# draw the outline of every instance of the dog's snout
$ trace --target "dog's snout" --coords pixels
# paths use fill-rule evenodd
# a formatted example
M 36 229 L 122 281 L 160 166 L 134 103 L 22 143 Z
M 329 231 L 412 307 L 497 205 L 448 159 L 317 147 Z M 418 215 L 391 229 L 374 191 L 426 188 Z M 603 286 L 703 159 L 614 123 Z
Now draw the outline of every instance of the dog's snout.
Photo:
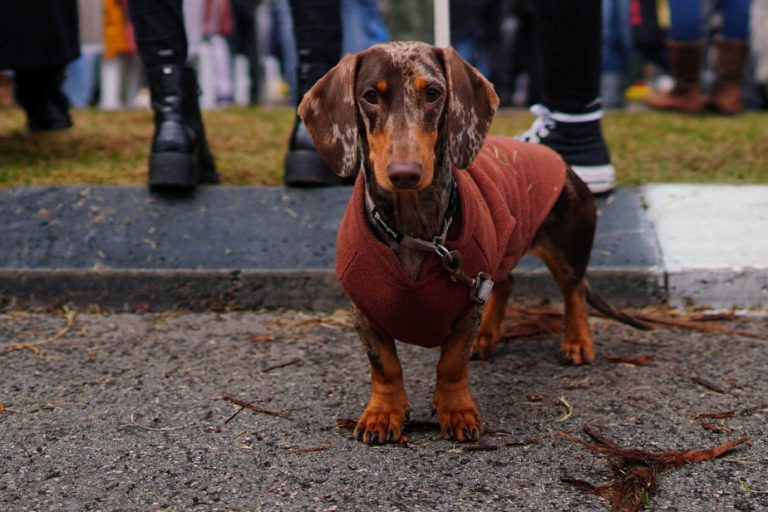
M 387 173 L 390 180 L 395 187 L 399 189 L 408 189 L 415 188 L 421 179 L 422 171 L 422 165 L 417 162 L 409 162 L 407 163 L 390 163 L 387 167 Z

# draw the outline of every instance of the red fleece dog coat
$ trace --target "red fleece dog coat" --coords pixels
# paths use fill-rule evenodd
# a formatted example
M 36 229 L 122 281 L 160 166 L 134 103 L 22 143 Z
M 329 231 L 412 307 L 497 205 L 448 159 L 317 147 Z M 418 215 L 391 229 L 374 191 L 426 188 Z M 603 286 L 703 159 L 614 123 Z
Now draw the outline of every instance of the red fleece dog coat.
M 460 208 L 460 227 L 458 237 L 445 243 L 447 249 L 459 251 L 463 257 L 463 271 L 473 277 L 482 271 L 490 274 L 496 283 L 505 278 L 525 253 L 539 227 L 558 198 L 564 184 L 567 166 L 559 155 L 544 146 L 524 143 L 505 137 L 489 137 L 469 169 L 452 171 L 457 182 Z M 364 180 L 360 174 L 340 227 L 337 240 L 336 274 L 342 287 L 357 307 L 382 332 L 402 342 L 429 347 L 439 346 L 452 332 L 454 324 L 464 316 L 474 304 L 464 283 L 452 282 L 436 253 L 427 253 L 416 281 L 403 273 L 394 252 L 376 238 L 367 222 L 364 200 Z

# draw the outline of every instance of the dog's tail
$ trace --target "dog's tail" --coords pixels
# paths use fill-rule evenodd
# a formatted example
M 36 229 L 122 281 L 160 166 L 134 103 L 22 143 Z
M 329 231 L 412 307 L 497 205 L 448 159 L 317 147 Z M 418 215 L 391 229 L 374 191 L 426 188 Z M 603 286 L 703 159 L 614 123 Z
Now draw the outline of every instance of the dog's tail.
M 598 293 L 591 289 L 588 283 L 585 281 L 586 294 L 587 302 L 598 311 L 613 319 L 641 330 L 651 330 L 654 328 L 649 324 L 644 322 L 630 315 L 616 309 L 603 299 Z

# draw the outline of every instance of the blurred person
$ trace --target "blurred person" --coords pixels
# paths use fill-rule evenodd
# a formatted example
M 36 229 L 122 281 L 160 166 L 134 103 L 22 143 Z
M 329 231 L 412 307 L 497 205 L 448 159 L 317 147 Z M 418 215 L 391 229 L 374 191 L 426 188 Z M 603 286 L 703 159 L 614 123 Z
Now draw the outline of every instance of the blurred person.
M 231 37 L 234 32 L 234 17 L 230 0 L 205 0 L 204 5 L 203 30 L 203 37 L 209 46 L 212 59 L 213 75 L 213 84 L 216 106 L 228 106 L 234 103 L 234 88 L 232 66 L 232 56 L 229 44 L 226 38 Z
M 248 63 L 250 82 L 250 87 L 248 93 L 248 102 L 253 105 L 257 104 L 259 96 L 259 60 L 257 43 L 256 12 L 255 12 L 261 0 L 231 0 L 234 29 L 228 38 L 233 54 L 244 56 Z
M 656 109 L 695 113 L 703 111 L 708 106 L 718 112 L 730 115 L 737 114 L 743 111 L 742 85 L 744 70 L 749 53 L 749 0 L 719 0 L 717 4 L 722 14 L 722 24 L 719 36 L 715 41 L 716 49 L 716 60 L 714 66 L 715 81 L 710 99 L 706 99 L 701 92 L 700 81 L 704 43 L 705 20 L 701 0 L 674 0 L 669 3 L 670 13 L 670 27 L 668 35 L 669 69 L 675 83 L 669 92 L 662 91 L 651 94 L 645 101 L 649 106 Z
M 615 187 L 615 172 L 607 145 L 602 133 L 601 121 L 603 114 L 600 93 L 602 39 L 602 0 L 535 0 L 532 4 L 536 52 L 534 70 L 541 93 L 541 103 L 530 108 L 536 117 L 530 129 L 517 138 L 527 142 L 543 144 L 557 151 L 594 193 L 608 192 Z
M 660 10 L 656 0 L 630 0 L 630 22 L 633 47 L 637 49 L 642 59 L 651 63 L 656 66 L 664 68 L 668 67 L 665 42 L 668 28 L 668 9 Z
M 632 35 L 630 25 L 630 0 L 602 0 L 602 26 L 603 30 L 602 51 L 601 94 L 604 108 L 619 108 L 623 106 L 623 92 L 625 88 L 630 54 L 632 47 Z
M 70 63 L 65 70 L 65 78 L 62 88 L 73 108 L 84 108 L 91 104 L 94 98 L 98 82 L 97 73 L 99 57 L 102 45 L 102 0 L 78 0 L 79 12 L 79 33 L 81 54 L 79 58 Z
M 451 0 L 450 5 L 450 24 L 451 46 L 468 62 L 476 68 L 493 83 L 496 84 L 495 72 L 492 51 L 499 46 L 503 3 L 496 0 Z M 509 60 L 509 56 L 504 60 Z
M 379 6 L 381 0 L 341 0 L 340 4 L 342 24 L 342 54 L 355 53 L 363 50 L 374 44 L 385 42 L 390 39 L 389 30 L 384 22 L 381 10 Z
M 762 87 L 762 94 L 764 99 L 768 98 L 768 0 L 753 0 L 750 11 L 751 34 L 752 42 L 752 49 L 755 60 L 755 81 Z
M 26 0 L 13 2 L 6 1 L 0 2 L 0 70 L 14 70 L 14 75 L 16 99 L 26 113 L 29 132 L 60 130 L 71 128 L 70 104 L 62 89 L 65 67 L 80 56 L 77 0 Z

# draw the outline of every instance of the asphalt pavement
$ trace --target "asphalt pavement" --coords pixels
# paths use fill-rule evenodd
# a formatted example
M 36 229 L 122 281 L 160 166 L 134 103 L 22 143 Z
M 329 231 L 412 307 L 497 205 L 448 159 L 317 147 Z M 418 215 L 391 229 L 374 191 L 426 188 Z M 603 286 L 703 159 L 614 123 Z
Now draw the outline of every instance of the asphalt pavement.
M 592 319 L 599 360 L 587 367 L 568 367 L 558 364 L 559 333 L 517 338 L 503 344 L 493 361 L 470 363 L 471 386 L 487 430 L 479 445 L 465 446 L 441 439 L 429 409 L 437 352 L 410 346 L 399 346 L 412 413 L 407 445 L 367 446 L 354 440 L 345 425 L 363 410 L 369 389 L 367 361 L 345 313 L 326 315 L 292 312 L 166 313 L 101 315 L 63 311 L 53 315 L 17 311 L 0 315 L 0 511 L 86 510 L 135 511 L 158 510 L 482 510 L 593 511 L 610 509 L 607 501 L 561 481 L 569 477 L 600 484 L 613 478 L 606 458 L 558 435 L 564 431 L 587 441 L 582 429 L 586 424 L 621 446 L 653 451 L 709 449 L 746 436 L 751 439 L 721 457 L 663 472 L 647 502 L 655 510 L 684 511 L 768 510 L 768 481 L 766 341 L 729 332 L 717 334 L 659 329 L 645 333 L 604 320 Z M 764 333 L 768 325 L 765 315 L 706 324 Z M 603 356 L 646 359 L 647 365 L 616 363 Z M 225 396 L 257 406 L 259 412 L 241 408 Z

